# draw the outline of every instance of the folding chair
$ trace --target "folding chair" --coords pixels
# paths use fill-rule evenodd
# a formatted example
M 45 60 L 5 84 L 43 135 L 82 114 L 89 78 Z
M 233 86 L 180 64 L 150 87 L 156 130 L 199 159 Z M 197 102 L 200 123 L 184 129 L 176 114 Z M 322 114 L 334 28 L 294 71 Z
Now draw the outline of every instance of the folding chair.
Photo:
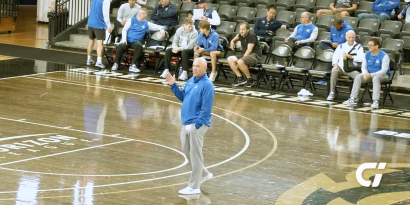
M 326 50 L 324 50 L 321 54 L 317 55 L 315 64 L 314 69 L 312 69 L 308 71 L 309 75 L 309 77 L 308 81 L 313 92 L 316 92 L 317 88 L 316 89 L 314 81 L 319 81 L 325 79 L 326 79 L 327 84 L 326 88 L 327 92 L 327 96 L 329 94 L 330 90 L 330 78 L 331 70 L 327 70 L 327 65 L 328 63 L 332 63 L 332 58 L 334 51 L 330 49 Z
M 315 52 L 312 48 L 308 46 L 304 46 L 296 51 L 292 58 L 291 63 L 290 61 L 290 66 L 284 68 L 286 72 L 285 77 L 285 83 L 288 79 L 289 81 L 291 86 L 294 87 L 292 80 L 296 79 L 300 81 L 302 81 L 302 88 L 306 88 L 307 83 L 309 75 L 308 71 L 313 68 L 313 67 L 315 63 L 314 58 L 315 60 Z M 282 84 L 282 88 L 283 86 L 285 84 Z
M 215 30 L 219 35 L 220 36 L 226 37 L 228 38 L 235 30 L 235 28 L 237 24 L 236 22 L 225 21 L 221 21 L 221 23 Z
M 399 33 L 400 33 L 402 27 L 402 23 L 399 21 L 385 20 L 387 21 L 382 22 L 378 31 L 376 31 L 376 35 L 382 38 L 382 39 L 389 38 L 397 38 Z
M 350 26 L 352 26 L 353 29 L 356 29 L 358 25 L 358 21 L 359 22 L 357 17 L 342 17 L 342 20 L 346 21 Z
M 313 12 L 314 7 L 316 3 L 316 0 L 296 0 L 294 7 L 294 11 L 306 11 Z
M 280 89 L 286 74 L 285 70 L 285 66 L 279 64 L 279 59 L 283 59 L 283 62 L 292 57 L 292 50 L 288 45 L 284 44 L 283 44 L 274 49 L 268 57 L 267 63 L 261 65 L 262 73 L 263 78 L 260 78 L 260 80 L 258 83 L 258 88 L 263 80 L 267 83 L 270 89 L 274 89 L 276 87 L 276 83 L 278 85 L 277 90 L 279 90 Z M 270 61 L 275 62 L 274 64 L 269 64 Z
M 368 1 L 360 1 L 360 2 L 356 11 L 355 12 L 355 16 L 357 16 L 362 13 L 374 13 L 373 9 L 372 11 L 372 6 L 374 2 Z
M 248 7 L 241 7 L 240 9 L 239 7 L 237 14 L 235 18 L 237 23 L 246 22 L 254 22 L 257 10 L 256 8 Z
M 276 20 L 280 20 L 280 21 L 288 23 L 291 27 L 293 27 L 295 22 L 296 14 L 296 12 L 290 11 L 281 11 L 279 12 L 278 12 L 276 16 Z
M 333 25 L 334 19 L 337 17 L 334 15 L 320 15 L 316 20 L 315 26 L 316 24 L 317 28 L 318 26 L 319 32 L 324 30 L 325 31 L 330 31 L 330 27 Z
M 356 32 L 360 37 L 365 36 L 375 36 L 376 32 L 379 28 L 380 24 L 380 22 L 378 19 L 374 19 L 366 18 L 360 21 L 358 27 L 356 28 Z
M 228 21 L 232 19 L 232 17 L 236 16 L 236 15 L 238 8 L 237 6 L 229 5 L 221 5 L 218 11 L 218 13 L 220 17 L 221 21 Z
M 274 4 L 274 5 L 277 9 L 278 11 L 278 8 L 281 8 L 288 11 L 293 11 L 293 8 L 295 4 L 295 0 L 277 0 Z

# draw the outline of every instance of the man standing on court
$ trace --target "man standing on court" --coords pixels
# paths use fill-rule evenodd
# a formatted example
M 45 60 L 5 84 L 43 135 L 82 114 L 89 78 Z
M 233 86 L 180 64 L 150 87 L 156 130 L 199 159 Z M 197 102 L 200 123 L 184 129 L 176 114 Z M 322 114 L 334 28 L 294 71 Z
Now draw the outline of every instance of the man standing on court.
M 97 63 L 94 65 L 103 69 L 106 67 L 102 64 L 103 48 L 103 41 L 105 38 L 105 30 L 107 29 L 110 34 L 112 30 L 109 16 L 110 8 L 110 4 L 111 0 L 91 0 L 91 7 L 89 15 L 88 24 L 88 32 L 90 40 L 88 45 L 87 52 L 87 65 L 95 64 L 91 57 L 94 46 L 95 38 L 97 38 Z
M 181 149 L 190 160 L 192 167 L 192 171 L 188 185 L 186 188 L 179 190 L 179 194 L 201 194 L 200 186 L 203 182 L 212 178 L 213 174 L 209 172 L 204 166 L 202 150 L 203 146 L 204 136 L 210 125 L 211 121 L 211 113 L 214 97 L 214 88 L 213 84 L 206 75 L 207 63 L 204 58 L 195 58 L 192 69 L 193 71 L 193 77 L 188 80 L 183 90 L 180 90 L 176 84 L 175 76 L 168 73 L 166 79 L 176 97 L 182 102 L 181 114 L 182 128 L 180 137 L 181 141 Z

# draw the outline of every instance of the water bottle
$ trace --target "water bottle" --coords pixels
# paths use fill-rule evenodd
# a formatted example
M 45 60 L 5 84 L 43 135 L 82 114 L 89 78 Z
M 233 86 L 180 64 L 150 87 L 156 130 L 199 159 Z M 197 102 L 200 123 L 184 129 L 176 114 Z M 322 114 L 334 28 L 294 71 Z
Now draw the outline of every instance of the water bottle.
M 50 42 L 48 41 L 46 41 L 46 48 L 50 48 L 49 47 Z
M 180 77 L 183 71 L 182 67 L 180 67 L 179 70 L 178 75 L 178 79 Z

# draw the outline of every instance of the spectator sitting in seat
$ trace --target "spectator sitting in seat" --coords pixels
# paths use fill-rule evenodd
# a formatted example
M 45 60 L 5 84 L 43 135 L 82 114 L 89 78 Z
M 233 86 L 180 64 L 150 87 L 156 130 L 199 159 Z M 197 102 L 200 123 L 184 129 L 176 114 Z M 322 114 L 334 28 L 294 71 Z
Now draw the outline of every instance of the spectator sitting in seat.
M 198 26 L 200 31 L 197 43 L 194 49 L 189 49 L 183 50 L 181 55 L 182 57 L 182 68 L 184 71 L 188 71 L 189 65 L 189 60 L 193 57 L 194 59 L 201 56 L 205 55 L 206 56 L 210 56 L 211 60 L 212 67 L 212 71 L 209 77 L 210 80 L 213 81 L 215 80 L 217 74 L 216 70 L 217 66 L 217 58 L 223 56 L 224 52 L 219 40 L 219 36 L 214 30 L 210 28 L 210 23 L 207 21 L 201 21 Z
M 145 19 L 149 11 L 145 8 L 141 8 L 138 13 L 137 17 L 133 17 L 126 22 L 122 31 L 122 38 L 116 52 L 116 56 L 112 70 L 117 70 L 120 63 L 122 59 L 122 53 L 129 48 L 133 48 L 134 52 L 132 63 L 132 65 L 129 69 L 129 71 L 134 72 L 141 72 L 138 68 L 140 61 L 143 47 L 141 43 L 148 30 L 153 31 L 160 31 L 163 38 L 165 35 L 164 27 L 149 22 Z
M 408 9 L 410 6 L 410 0 L 406 0 L 404 1 L 408 4 L 406 6 L 401 12 L 398 16 L 398 19 L 401 20 L 402 20 L 404 16 L 405 18 L 405 23 L 410 23 L 410 10 Z
M 360 21 L 365 18 L 379 19 L 380 23 L 381 23 L 386 20 L 390 20 L 391 19 L 390 16 L 392 12 L 392 10 L 394 10 L 398 8 L 400 4 L 400 1 L 398 0 L 377 0 L 373 3 L 372 8 L 372 10 L 376 12 L 374 13 L 362 13 L 358 15 L 358 17 L 359 21 Z
M 187 17 L 184 21 L 184 25 L 177 29 L 177 30 L 174 37 L 171 48 L 167 48 L 165 55 L 165 63 L 164 61 L 165 67 L 164 65 L 165 69 L 163 72 L 160 77 L 162 78 L 166 78 L 167 74 L 169 73 L 169 69 L 171 66 L 171 58 L 177 56 L 181 56 L 182 51 L 185 50 L 192 50 L 193 48 L 196 44 L 198 38 L 198 34 L 197 30 L 193 27 L 193 23 L 192 19 L 188 18 Z M 184 70 L 180 75 L 179 80 L 187 80 L 188 76 L 187 71 Z M 175 68 L 178 69 L 180 68 Z
M 339 45 L 340 44 L 345 43 L 347 39 L 345 36 L 348 31 L 353 30 L 354 30 L 349 24 L 340 18 L 339 17 L 334 20 L 333 25 L 330 30 L 330 41 L 322 41 L 319 43 L 319 47 L 323 50 L 330 49 L 335 50 Z
M 249 24 L 245 22 L 240 24 L 240 33 L 236 35 L 230 44 L 231 48 L 234 49 L 237 41 L 240 41 L 242 49 L 241 55 L 233 56 L 228 57 L 228 63 L 230 67 L 236 75 L 238 79 L 238 83 L 232 86 L 239 86 L 244 85 L 247 87 L 251 87 L 254 85 L 249 70 L 249 66 L 255 66 L 259 61 L 262 55 L 262 53 L 257 36 L 253 33 L 250 32 Z M 243 79 L 242 73 L 246 76 Z
M 273 5 L 269 5 L 267 9 L 266 17 L 262 17 L 257 19 L 255 24 L 254 27 L 254 32 L 257 36 L 265 38 L 263 40 L 269 43 L 270 39 L 274 36 L 277 30 L 281 28 L 284 29 L 290 28 L 288 27 L 290 26 L 286 23 L 275 19 L 276 11 L 275 7 Z
M 373 91 L 372 98 L 373 102 L 370 108 L 378 109 L 379 105 L 378 101 L 380 96 L 381 84 L 383 82 L 387 82 L 390 78 L 390 60 L 388 55 L 384 51 L 380 50 L 381 44 L 380 40 L 377 38 L 371 38 L 368 43 L 369 51 L 365 53 L 365 60 L 364 58 L 361 67 L 362 73 L 357 75 L 354 80 L 353 87 L 349 99 L 343 102 L 343 104 L 348 105 L 356 105 L 359 100 L 358 99 L 359 90 L 362 83 L 372 82 L 373 86 Z
M 208 5 L 207 0 L 199 0 L 197 3 L 197 8 L 199 9 L 203 9 L 204 11 L 203 16 L 202 16 L 198 18 L 193 17 L 195 28 L 197 30 L 199 30 L 198 25 L 200 21 L 208 21 L 213 29 L 216 29 L 216 26 L 219 26 L 221 22 L 220 17 L 216 10 L 212 9 L 213 8 L 208 8 Z
M 330 80 L 330 92 L 327 98 L 328 101 L 333 101 L 335 97 L 335 89 L 338 77 L 342 75 L 347 75 L 354 79 L 359 73 L 358 71 L 347 68 L 349 66 L 344 64 L 348 62 L 347 60 L 353 60 L 353 65 L 357 65 L 357 63 L 363 61 L 364 57 L 363 47 L 359 44 L 355 42 L 356 33 L 352 30 L 348 30 L 345 36 L 346 42 L 340 44 L 336 49 L 333 55 L 332 60 L 333 69 L 332 70 Z
M 131 18 L 136 16 L 138 12 L 141 7 L 140 5 L 136 4 L 136 0 L 128 0 L 128 3 L 125 3 L 121 5 L 118 11 L 116 20 L 114 22 L 114 28 L 112 33 L 111 34 L 111 43 L 114 43 L 116 37 L 120 37 L 121 36 L 118 32 L 118 29 L 123 27 L 127 21 L 128 20 Z
M 171 1 L 167 0 L 160 0 L 160 4 L 154 9 L 151 15 L 151 21 L 155 24 L 168 27 L 172 27 L 176 25 L 177 23 L 178 18 L 177 9 L 175 5 L 169 2 Z
M 324 14 L 332 15 L 336 15 L 338 17 L 352 16 L 354 15 L 354 11 L 356 11 L 358 3 L 357 4 L 358 0 L 333 0 L 332 4 L 331 2 L 329 8 L 330 9 L 321 9 L 316 12 L 317 16 L 318 17 Z
M 307 43 L 311 43 L 315 41 L 317 37 L 318 33 L 318 29 L 311 21 L 311 14 L 308 12 L 303 12 L 300 18 L 301 22 L 302 23 L 297 26 L 296 26 L 294 30 L 290 36 L 283 41 L 288 44 L 294 53 L 295 52 L 300 48 L 309 44 Z M 288 62 L 285 62 L 286 67 Z

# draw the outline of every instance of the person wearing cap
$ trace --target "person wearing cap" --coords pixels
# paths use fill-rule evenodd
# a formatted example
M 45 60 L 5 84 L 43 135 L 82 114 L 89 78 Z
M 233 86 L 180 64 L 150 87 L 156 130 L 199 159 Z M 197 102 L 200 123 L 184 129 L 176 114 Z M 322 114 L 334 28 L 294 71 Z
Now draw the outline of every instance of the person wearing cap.
M 192 50 L 193 48 L 196 44 L 198 38 L 198 34 L 197 30 L 193 27 L 193 20 L 187 17 L 184 21 L 184 25 L 177 29 L 172 42 L 172 46 L 167 49 L 165 54 L 164 65 L 165 68 L 163 72 L 160 77 L 165 79 L 167 75 L 171 66 L 171 58 L 174 57 L 180 57 L 182 52 L 185 50 Z M 186 70 L 184 70 L 181 74 L 180 72 L 179 80 L 180 80 L 184 81 L 188 79 L 188 75 Z
M 141 72 L 136 65 L 139 65 L 143 48 L 141 42 L 148 31 L 160 31 L 162 36 L 165 36 L 164 26 L 157 25 L 147 21 L 146 17 L 148 14 L 148 10 L 145 8 L 141 8 L 138 12 L 137 17 L 134 17 L 127 21 L 122 31 L 122 41 L 121 39 L 118 49 L 117 47 L 116 55 L 112 69 L 114 71 L 118 69 L 120 62 L 121 64 L 122 54 L 129 48 L 133 48 L 134 52 L 132 62 L 132 66 L 130 66 L 129 71 L 134 72 Z
M 213 29 L 220 25 L 221 22 L 220 17 L 216 10 L 212 9 L 213 8 L 208 8 L 208 4 L 207 0 L 199 0 L 197 3 L 197 8 L 199 9 L 203 9 L 204 11 L 203 16 L 199 17 L 193 17 L 195 28 L 195 29 L 199 30 L 198 26 L 200 21 L 208 21 L 211 25 Z
M 160 0 L 160 2 L 158 6 L 154 9 L 151 15 L 151 21 L 155 24 L 163 26 L 172 27 L 176 25 L 177 24 L 178 16 L 177 8 L 174 4 L 170 3 L 170 0 Z

